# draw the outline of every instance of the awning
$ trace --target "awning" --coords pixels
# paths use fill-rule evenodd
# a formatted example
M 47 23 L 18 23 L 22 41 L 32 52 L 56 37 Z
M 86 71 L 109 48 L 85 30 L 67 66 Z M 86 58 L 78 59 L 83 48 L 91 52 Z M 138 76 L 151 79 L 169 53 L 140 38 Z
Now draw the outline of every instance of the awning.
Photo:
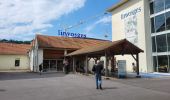
M 108 43 L 103 43 L 102 45 L 96 46 L 85 48 L 80 49 L 71 53 L 70 53 L 67 55 L 65 56 L 74 56 L 78 55 L 91 54 L 91 55 L 100 54 L 102 55 L 106 51 L 111 54 L 116 55 L 133 54 L 137 54 L 141 52 L 145 52 L 144 51 L 133 44 L 127 40 L 125 39 L 121 39 L 123 40 L 120 40 Z

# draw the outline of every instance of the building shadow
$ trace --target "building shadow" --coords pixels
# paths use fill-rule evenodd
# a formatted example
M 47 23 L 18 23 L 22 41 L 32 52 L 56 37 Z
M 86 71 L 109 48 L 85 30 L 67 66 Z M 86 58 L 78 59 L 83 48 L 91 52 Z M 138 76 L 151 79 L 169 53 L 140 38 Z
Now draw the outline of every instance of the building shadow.
M 45 73 L 41 73 L 41 76 L 40 73 L 28 72 L 0 72 L 0 81 L 7 80 L 13 80 L 26 79 L 30 79 L 45 78 L 59 77 L 63 77 L 67 75 L 62 72 L 57 72 Z

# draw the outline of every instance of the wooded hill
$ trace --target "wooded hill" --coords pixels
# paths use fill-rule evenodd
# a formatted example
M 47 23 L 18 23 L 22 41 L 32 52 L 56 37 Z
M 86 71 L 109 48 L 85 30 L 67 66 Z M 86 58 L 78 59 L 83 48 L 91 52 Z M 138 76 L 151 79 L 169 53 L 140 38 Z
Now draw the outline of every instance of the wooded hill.
M 30 41 L 24 41 L 12 40 L 1 39 L 0 42 L 8 43 L 12 43 L 23 44 L 30 44 L 32 42 Z

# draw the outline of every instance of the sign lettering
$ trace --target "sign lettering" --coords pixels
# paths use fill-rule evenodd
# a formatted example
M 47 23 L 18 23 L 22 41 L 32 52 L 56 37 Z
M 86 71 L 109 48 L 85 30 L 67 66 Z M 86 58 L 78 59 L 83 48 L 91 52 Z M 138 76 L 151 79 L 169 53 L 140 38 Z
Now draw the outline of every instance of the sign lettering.
M 58 34 L 59 36 L 72 37 L 85 38 L 86 38 L 86 34 L 75 33 L 65 32 L 61 30 L 58 30 Z

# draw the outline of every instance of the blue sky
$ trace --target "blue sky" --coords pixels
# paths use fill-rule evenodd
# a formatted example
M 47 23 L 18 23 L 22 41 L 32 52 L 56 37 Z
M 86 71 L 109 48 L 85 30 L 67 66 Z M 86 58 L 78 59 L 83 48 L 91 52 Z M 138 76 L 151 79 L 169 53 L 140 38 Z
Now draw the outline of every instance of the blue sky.
M 85 22 L 84 23 L 80 25 L 67 30 L 69 32 L 77 33 L 86 34 L 87 37 L 94 38 L 111 40 L 111 36 L 112 32 L 111 27 L 111 14 L 103 14 L 106 10 L 106 9 L 110 7 L 116 3 L 120 1 L 118 0 L 11 0 L 0 0 L 0 39 L 5 39 L 26 40 L 32 40 L 35 36 L 35 34 L 49 35 L 54 36 L 58 36 L 58 29 L 63 30 L 64 28 L 78 24 L 81 21 Z M 105 39 L 104 35 L 108 35 L 107 39 L 106 37 Z

